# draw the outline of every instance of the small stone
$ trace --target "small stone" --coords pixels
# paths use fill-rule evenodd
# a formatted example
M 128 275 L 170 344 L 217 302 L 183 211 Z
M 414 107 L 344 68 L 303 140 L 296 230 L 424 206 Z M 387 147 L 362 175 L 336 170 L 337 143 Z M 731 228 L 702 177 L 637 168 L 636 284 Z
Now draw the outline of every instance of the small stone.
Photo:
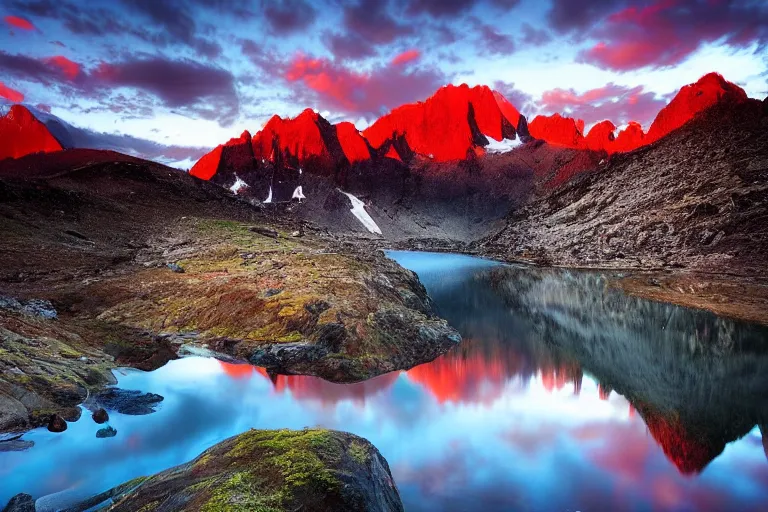
M 97 424 L 101 424 L 105 423 L 109 420 L 109 416 L 107 412 L 104 408 L 100 408 L 93 412 L 92 417 L 93 421 L 97 423 Z
M 185 272 L 184 268 L 179 265 L 176 263 L 171 263 L 167 264 L 167 266 L 170 270 L 176 273 L 183 273 Z
M 300 237 L 304 235 L 299 231 L 293 231 L 291 234 L 292 237 Z
M 68 427 L 66 421 L 62 417 L 57 414 L 51 415 L 47 428 L 50 432 L 59 433 L 66 431 Z

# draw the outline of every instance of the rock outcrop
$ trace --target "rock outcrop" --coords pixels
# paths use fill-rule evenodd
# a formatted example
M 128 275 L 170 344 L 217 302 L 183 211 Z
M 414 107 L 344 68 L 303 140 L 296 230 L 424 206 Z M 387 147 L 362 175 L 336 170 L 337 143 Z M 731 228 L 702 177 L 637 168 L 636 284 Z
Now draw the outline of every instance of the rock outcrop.
M 21 105 L 13 105 L 5 116 L 0 117 L 0 160 L 8 158 L 19 158 L 30 154 L 60 151 L 64 148 L 43 123 L 38 120 L 27 108 Z
M 77 510 L 83 510 L 110 501 L 109 510 L 114 512 L 144 510 L 171 511 L 286 511 L 309 510 L 320 512 L 396 512 L 404 509 L 386 460 L 372 444 L 364 439 L 348 433 L 316 429 L 295 430 L 251 430 L 213 446 L 191 462 L 162 472 L 149 478 L 140 478 L 84 502 Z

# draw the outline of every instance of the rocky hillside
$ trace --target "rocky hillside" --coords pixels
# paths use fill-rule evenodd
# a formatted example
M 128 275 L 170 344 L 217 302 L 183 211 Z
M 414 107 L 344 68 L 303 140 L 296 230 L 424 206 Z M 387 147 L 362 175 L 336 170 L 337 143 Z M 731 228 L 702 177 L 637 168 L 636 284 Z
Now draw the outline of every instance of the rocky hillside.
M 63 149 L 62 145 L 51 133 L 46 126 L 42 123 L 26 108 L 21 105 L 13 105 L 5 115 L 0 118 L 0 160 L 8 158 L 17 158 L 34 153 L 59 151 Z
M 725 95 L 713 106 L 697 115 L 692 121 L 657 142 L 630 153 L 615 155 L 592 172 L 583 174 L 510 214 L 504 229 L 477 244 L 477 249 L 486 254 L 506 259 L 525 259 L 547 264 L 574 266 L 605 266 L 647 268 L 682 268 L 761 276 L 768 265 L 768 112 L 767 101 L 745 100 L 739 95 Z
M 115 153 L 89 150 L 73 150 L 36 155 L 0 163 L 0 374 L 0 432 L 49 424 L 52 413 L 68 421 L 80 415 L 79 403 L 112 380 L 109 369 L 122 365 L 154 370 L 183 350 L 207 347 L 222 357 L 248 360 L 277 373 L 306 373 L 337 381 L 355 381 L 431 360 L 461 341 L 457 333 L 435 315 L 431 301 L 416 276 L 375 251 L 353 245 L 345 246 L 316 228 L 278 212 L 262 209 L 214 184 L 170 168 Z

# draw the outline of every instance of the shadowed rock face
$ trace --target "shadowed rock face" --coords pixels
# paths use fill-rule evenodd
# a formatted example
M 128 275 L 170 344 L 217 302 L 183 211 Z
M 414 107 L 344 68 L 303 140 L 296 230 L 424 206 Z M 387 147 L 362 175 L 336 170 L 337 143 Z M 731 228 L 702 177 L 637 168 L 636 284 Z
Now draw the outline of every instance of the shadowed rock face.
M 13 105 L 5 116 L 0 117 L 0 160 L 7 158 L 18 158 L 29 154 L 59 151 L 64 148 L 44 124 L 37 120 L 29 110 L 21 105 Z
M 477 245 L 482 252 L 503 258 L 526 258 L 544 263 L 573 266 L 612 266 L 649 268 L 678 267 L 761 276 L 768 263 L 768 248 L 765 237 L 757 236 L 768 221 L 766 187 L 768 183 L 766 168 L 768 141 L 768 118 L 760 102 L 753 100 L 732 102 L 725 99 L 694 120 L 658 142 L 632 153 L 615 156 L 592 172 L 586 173 L 511 213 L 503 230 Z
M 768 409 L 768 328 L 717 317 L 710 313 L 631 297 L 610 287 L 608 277 L 602 274 L 512 267 L 500 267 L 488 271 L 485 278 L 518 318 L 526 318 L 541 335 L 542 342 L 560 352 L 563 358 L 577 361 L 584 371 L 594 376 L 604 389 L 613 389 L 628 399 L 645 421 L 650 432 L 682 474 L 697 473 L 722 452 L 726 444 L 745 435 L 757 425 L 766 423 Z

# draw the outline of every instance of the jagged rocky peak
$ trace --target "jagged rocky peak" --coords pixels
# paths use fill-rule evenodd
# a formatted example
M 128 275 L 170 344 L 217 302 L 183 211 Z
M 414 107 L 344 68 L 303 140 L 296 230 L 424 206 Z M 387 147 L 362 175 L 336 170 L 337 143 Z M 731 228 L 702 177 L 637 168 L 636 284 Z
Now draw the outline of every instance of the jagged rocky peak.
M 558 113 L 548 116 L 538 115 L 529 123 L 528 128 L 530 134 L 533 138 L 544 140 L 550 144 L 575 148 L 580 148 L 585 146 L 583 134 L 584 121 L 562 116 Z
M 616 126 L 609 120 L 604 120 L 594 125 L 587 134 L 585 138 L 585 142 L 588 149 L 598 151 L 603 150 L 610 145 L 615 139 L 615 134 Z
M 386 142 L 398 136 L 404 137 L 409 147 L 413 152 L 438 161 L 443 161 L 464 159 L 478 148 L 487 145 L 489 137 L 498 141 L 516 138 L 518 125 L 525 125 L 525 120 L 513 105 L 500 94 L 485 86 L 470 87 L 464 84 L 458 86 L 450 85 L 443 87 L 425 101 L 401 106 L 381 118 L 364 131 L 364 135 L 374 148 L 382 148 Z
M 683 87 L 668 105 L 659 112 L 648 131 L 646 143 L 654 142 L 674 130 L 684 125 L 700 112 L 707 109 L 721 101 L 743 102 L 749 100 L 746 92 L 738 86 L 726 80 L 718 73 L 713 72 L 704 76 L 694 83 Z
M 44 124 L 37 119 L 25 106 L 16 104 L 12 106 L 6 114 L 0 118 L 0 160 L 7 158 L 18 158 L 35 153 L 60 151 L 64 148 Z

